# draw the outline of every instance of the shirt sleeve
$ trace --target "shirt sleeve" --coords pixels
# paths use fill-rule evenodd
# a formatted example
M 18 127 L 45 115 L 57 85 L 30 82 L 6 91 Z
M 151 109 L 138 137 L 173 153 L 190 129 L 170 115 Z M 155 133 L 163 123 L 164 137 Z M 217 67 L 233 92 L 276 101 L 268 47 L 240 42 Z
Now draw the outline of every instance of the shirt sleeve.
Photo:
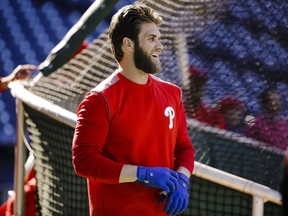
M 102 151 L 105 144 L 109 128 L 109 107 L 105 98 L 102 94 L 94 92 L 89 92 L 86 96 L 82 103 L 78 106 L 77 119 L 72 147 L 72 151 L 73 165 L 76 173 L 81 176 L 86 178 L 90 178 L 103 183 L 119 183 L 120 173 L 124 164 L 115 162 L 102 154 Z
M 177 142 L 175 150 L 175 171 L 180 166 L 187 168 L 190 172 L 191 175 L 194 169 L 194 148 L 191 140 L 189 136 L 188 135 L 187 129 L 186 118 L 184 110 L 183 103 L 181 103 L 180 106 L 179 110 L 180 116 L 178 134 L 177 138 Z

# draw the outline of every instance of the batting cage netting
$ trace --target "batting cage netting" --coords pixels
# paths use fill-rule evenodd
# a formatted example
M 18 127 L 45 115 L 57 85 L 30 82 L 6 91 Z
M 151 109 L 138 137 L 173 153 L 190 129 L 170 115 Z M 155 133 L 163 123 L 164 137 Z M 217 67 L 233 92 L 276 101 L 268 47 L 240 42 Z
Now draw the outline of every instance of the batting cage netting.
M 288 143 L 287 92 L 287 80 L 288 44 L 287 40 L 288 12 L 288 2 L 278 0 L 169 0 L 161 1 L 145 0 L 141 2 L 153 7 L 163 18 L 163 23 L 160 27 L 162 42 L 165 47 L 161 54 L 162 70 L 157 76 L 180 86 L 183 90 L 183 100 L 186 110 L 189 133 L 195 148 L 196 161 L 279 191 L 281 182 L 283 165 L 283 155 Z M 88 215 L 88 201 L 86 189 L 86 180 L 76 175 L 72 167 L 71 148 L 74 128 L 54 119 L 34 108 L 24 104 L 25 116 L 25 126 L 29 134 L 29 139 L 34 153 L 37 184 L 37 208 L 39 215 Z M 114 71 L 118 66 L 111 53 L 106 31 L 79 54 L 54 72 L 48 72 L 33 86 L 25 87 L 32 93 L 54 104 L 74 113 L 86 93 Z M 188 209 L 181 215 L 247 216 L 252 214 L 252 196 L 193 175 L 191 179 L 190 199 Z M 264 216 L 282 215 L 281 205 L 266 201 L 264 205 Z

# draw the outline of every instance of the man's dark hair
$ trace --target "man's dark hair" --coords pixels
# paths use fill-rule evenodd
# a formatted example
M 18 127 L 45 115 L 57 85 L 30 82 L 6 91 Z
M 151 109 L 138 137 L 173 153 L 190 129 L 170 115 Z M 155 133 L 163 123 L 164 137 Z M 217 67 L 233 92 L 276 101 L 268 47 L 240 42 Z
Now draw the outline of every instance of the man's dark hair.
M 123 56 L 123 52 L 121 47 L 122 45 L 123 38 L 126 37 L 130 39 L 135 43 L 138 43 L 138 37 L 142 23 L 155 23 L 158 27 L 162 22 L 162 18 L 151 8 L 145 5 L 141 4 L 135 4 L 129 5 L 124 7 L 117 12 L 112 18 L 109 28 L 108 34 L 111 42 L 112 47 L 112 51 L 115 57 L 118 62 L 122 60 Z

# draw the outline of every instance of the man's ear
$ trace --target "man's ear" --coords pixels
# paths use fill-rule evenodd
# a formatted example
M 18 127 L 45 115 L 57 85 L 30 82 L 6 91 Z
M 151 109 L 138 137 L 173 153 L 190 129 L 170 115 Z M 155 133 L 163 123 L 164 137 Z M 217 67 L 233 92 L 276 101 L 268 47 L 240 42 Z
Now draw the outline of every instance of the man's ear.
M 130 39 L 128 37 L 124 37 L 123 40 L 123 46 L 127 49 L 134 49 L 134 42 Z

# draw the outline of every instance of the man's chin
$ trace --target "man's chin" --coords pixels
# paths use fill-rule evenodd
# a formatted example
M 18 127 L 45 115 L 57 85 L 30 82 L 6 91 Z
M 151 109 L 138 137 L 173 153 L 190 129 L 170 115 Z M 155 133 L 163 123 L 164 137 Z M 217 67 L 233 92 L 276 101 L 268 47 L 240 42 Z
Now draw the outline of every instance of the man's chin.
M 147 74 L 155 74 L 159 72 L 160 72 L 161 68 L 161 66 L 157 65 L 158 66 L 154 65 L 154 67 L 145 67 L 147 68 L 142 67 L 144 68 L 136 67 L 141 70 Z
M 155 68 L 154 70 L 148 71 L 150 72 L 145 71 L 145 73 L 150 74 L 156 74 L 160 72 L 161 68 Z
M 154 70 L 153 70 L 152 74 L 156 74 L 160 72 L 161 70 L 161 65 L 159 64 L 155 64 Z
M 156 71 L 152 74 L 156 74 L 160 72 L 161 70 L 161 68 L 157 68 L 157 70 L 154 70 Z

